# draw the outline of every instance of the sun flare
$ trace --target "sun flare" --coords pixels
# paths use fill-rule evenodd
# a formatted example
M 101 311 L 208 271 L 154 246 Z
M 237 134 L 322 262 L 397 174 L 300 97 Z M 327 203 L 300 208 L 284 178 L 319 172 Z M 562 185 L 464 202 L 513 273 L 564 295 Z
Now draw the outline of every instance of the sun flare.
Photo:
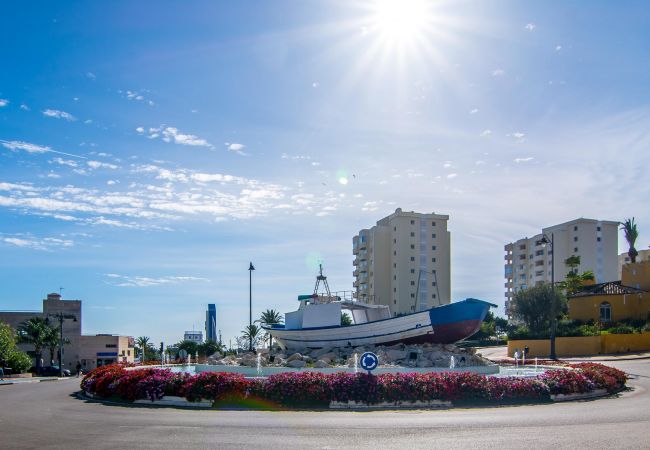
M 425 0 L 377 0 L 373 6 L 372 23 L 378 34 L 386 41 L 390 43 L 404 44 L 415 40 L 422 34 L 426 32 L 432 12 L 429 3 Z

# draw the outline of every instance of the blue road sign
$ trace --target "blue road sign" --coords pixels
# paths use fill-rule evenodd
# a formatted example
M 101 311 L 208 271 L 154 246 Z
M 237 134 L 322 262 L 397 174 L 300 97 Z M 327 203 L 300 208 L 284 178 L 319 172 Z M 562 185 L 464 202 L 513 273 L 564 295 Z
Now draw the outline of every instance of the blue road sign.
M 361 357 L 360 361 L 360 365 L 363 369 L 368 371 L 368 374 L 370 374 L 372 370 L 376 369 L 378 365 L 378 359 L 377 355 L 371 352 L 365 352 Z

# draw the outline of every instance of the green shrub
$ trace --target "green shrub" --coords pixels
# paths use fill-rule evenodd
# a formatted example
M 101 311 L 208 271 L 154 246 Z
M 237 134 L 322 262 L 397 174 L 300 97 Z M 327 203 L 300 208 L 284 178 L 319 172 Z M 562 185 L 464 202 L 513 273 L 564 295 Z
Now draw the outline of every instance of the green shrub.
M 620 326 L 609 328 L 607 331 L 611 334 L 631 334 L 635 332 L 635 330 L 633 327 L 626 325 L 620 325 Z
M 22 373 L 27 371 L 31 366 L 33 362 L 31 357 L 25 353 L 17 349 L 9 354 L 6 362 L 7 366 L 11 368 L 13 373 Z

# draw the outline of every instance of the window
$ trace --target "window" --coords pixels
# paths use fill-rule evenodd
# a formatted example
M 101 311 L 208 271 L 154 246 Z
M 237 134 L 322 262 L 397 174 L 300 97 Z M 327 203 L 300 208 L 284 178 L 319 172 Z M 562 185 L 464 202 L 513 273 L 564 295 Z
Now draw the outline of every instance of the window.
M 436 294 L 432 294 L 432 298 L 435 299 L 436 298 Z
M 412 225 L 416 224 L 415 223 L 414 220 L 411 220 L 410 223 Z
M 410 261 L 414 262 L 415 261 L 415 257 L 411 256 L 410 259 Z
M 105 347 L 108 348 L 117 348 L 117 345 L 115 344 L 106 344 Z
M 523 255 L 519 255 L 519 259 L 522 260 L 526 259 L 526 255 L 522 254 Z
M 597 242 L 601 242 L 601 237 L 597 237 Z
M 432 262 L 435 263 L 436 262 L 436 258 L 432 258 Z
M 396 231 L 396 227 L 395 226 L 393 230 Z
M 410 273 L 415 273 L 415 269 L 411 268 L 413 269 L 410 269 Z
M 396 280 L 396 275 L 395 276 L 394 274 L 393 279 Z
M 543 276 L 544 272 L 543 270 L 541 271 L 537 271 L 535 272 L 535 276 L 539 277 L 542 276 Z
M 434 250 L 436 250 L 436 246 L 434 246 L 436 245 L 432 246 L 432 250 L 436 251 Z
M 436 221 L 432 222 L 432 226 L 436 226 L 436 222 L 434 222 Z
M 395 257 L 396 255 L 396 251 L 395 249 L 393 253 L 394 255 Z
M 395 244 L 396 244 L 396 240 L 394 237 L 393 242 Z
M 533 256 L 535 255 L 531 254 L 529 255 L 529 259 L 533 259 Z
M 607 322 L 611 321 L 611 304 L 608 302 L 604 302 L 600 304 L 600 321 L 603 322 Z
M 413 287 L 415 285 L 415 281 L 411 281 L 410 283 Z
M 537 250 L 535 253 L 536 256 L 542 256 L 544 254 L 544 250 Z
M 520 245 L 519 248 L 520 250 L 524 250 L 526 249 L 526 245 L 524 244 Z
M 436 234 L 434 234 L 436 233 L 432 234 L 432 238 L 435 239 L 436 238 Z
M 576 235 L 573 239 L 574 242 L 577 242 L 578 241 L 578 237 Z
M 410 247 L 411 249 L 415 249 L 415 245 L 413 244 L 411 244 Z
M 436 286 L 436 282 L 432 282 L 432 286 Z
M 601 231 L 601 227 L 599 225 L 597 228 L 598 233 L 599 232 Z
M 396 263 L 394 263 L 393 266 L 393 268 L 396 268 Z
M 396 288 L 394 286 L 394 293 L 396 293 Z
M 410 294 L 411 298 L 415 298 L 415 293 L 412 293 Z
M 414 231 L 413 233 L 412 231 L 410 234 L 411 237 L 414 237 L 415 235 Z
M 574 231 L 577 231 L 578 230 L 578 226 L 576 226 L 578 225 L 574 226 Z
M 578 248 L 576 247 L 574 247 L 574 253 L 577 253 L 578 252 Z
M 394 304 L 396 304 L 397 303 L 395 298 L 394 300 Z
M 539 260 L 535 262 L 535 266 L 540 266 L 544 265 L 544 261 L 543 260 Z

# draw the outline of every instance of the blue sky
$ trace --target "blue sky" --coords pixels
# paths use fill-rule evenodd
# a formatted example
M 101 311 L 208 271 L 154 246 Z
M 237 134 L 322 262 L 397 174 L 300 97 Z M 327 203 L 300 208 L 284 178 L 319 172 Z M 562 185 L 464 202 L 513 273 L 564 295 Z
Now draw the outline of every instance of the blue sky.
M 546 226 L 580 217 L 620 220 L 635 215 L 641 231 L 637 249 L 650 245 L 647 172 L 650 156 L 650 10 L 645 2 L 567 2 L 463 1 L 401 2 L 399 8 L 381 16 L 376 1 L 116 2 L 47 2 L 3 5 L 0 28 L 0 309 L 38 309 L 45 294 L 63 288 L 64 297 L 84 300 L 84 332 L 148 335 L 155 341 L 177 342 L 185 329 L 202 329 L 206 303 L 217 303 L 218 323 L 225 340 L 238 335 L 248 321 L 248 261 L 256 265 L 253 279 L 254 315 L 265 309 L 293 310 L 296 294 L 312 291 L 317 261 L 322 260 L 333 290 L 352 289 L 352 235 L 398 208 L 449 214 L 452 237 L 452 298 L 472 296 L 503 304 L 503 245 Z

